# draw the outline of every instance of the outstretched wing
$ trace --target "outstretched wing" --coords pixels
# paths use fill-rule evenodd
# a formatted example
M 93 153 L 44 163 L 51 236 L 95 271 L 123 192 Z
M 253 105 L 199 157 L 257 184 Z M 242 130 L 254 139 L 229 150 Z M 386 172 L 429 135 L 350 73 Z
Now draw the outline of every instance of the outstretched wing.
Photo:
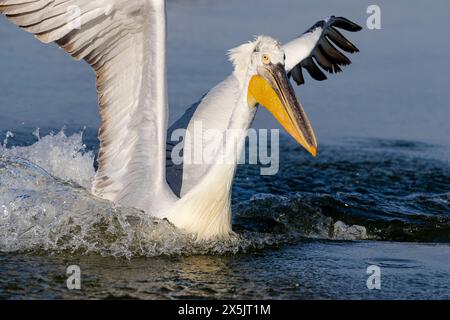
M 165 180 L 165 143 L 167 124 L 167 94 L 165 72 L 165 0 L 0 0 L 0 11 L 12 22 L 24 30 L 32 33 L 41 41 L 45 43 L 55 42 L 68 53 L 77 60 L 83 59 L 91 65 L 96 75 L 98 96 L 101 116 L 99 166 L 93 186 L 93 192 L 99 196 L 126 205 L 153 212 L 154 203 L 163 203 L 164 199 L 173 197 Z M 151 201 L 157 197 L 158 201 Z
M 350 53 L 359 52 L 358 48 L 343 36 L 337 29 L 338 28 L 352 32 L 361 31 L 361 27 L 345 18 L 332 16 L 324 20 L 318 22 L 298 38 L 288 43 L 283 46 L 286 56 L 286 71 L 291 75 L 298 85 L 304 84 L 304 78 L 302 69 L 306 69 L 315 80 L 322 81 L 328 79 L 322 69 L 330 73 L 338 73 L 342 71 L 341 66 L 351 65 L 351 61 L 343 54 L 341 50 Z

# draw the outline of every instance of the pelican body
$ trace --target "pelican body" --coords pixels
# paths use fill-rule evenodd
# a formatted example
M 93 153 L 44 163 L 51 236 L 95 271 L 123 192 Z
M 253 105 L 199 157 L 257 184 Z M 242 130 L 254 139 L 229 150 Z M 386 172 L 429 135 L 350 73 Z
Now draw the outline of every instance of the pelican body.
M 341 66 L 352 63 L 341 51 L 353 53 L 359 50 L 339 32 L 337 28 L 353 32 L 361 30 L 359 26 L 342 17 L 330 17 L 317 23 L 298 38 L 284 45 L 269 36 L 261 36 L 230 51 L 229 56 L 234 68 L 233 73 L 214 87 L 168 129 L 168 105 L 166 71 L 166 6 L 163 0 L 0 0 L 0 10 L 9 20 L 45 43 L 54 42 L 77 60 L 85 60 L 95 71 L 101 119 L 101 126 L 99 130 L 100 148 L 98 160 L 99 167 L 92 187 L 92 194 L 124 206 L 134 207 L 158 218 L 166 218 L 179 228 L 195 235 L 198 241 L 231 235 L 231 189 L 236 169 L 236 159 L 243 150 L 246 130 L 250 127 L 259 106 L 267 108 L 289 134 L 313 156 L 317 155 L 317 142 L 311 124 L 290 83 L 290 76 L 299 85 L 304 83 L 303 68 L 315 79 L 321 81 L 327 79 L 322 69 L 330 73 L 341 72 Z M 187 134 L 194 134 L 198 123 L 203 131 L 214 129 L 221 133 L 228 133 L 237 147 L 220 154 L 226 161 L 191 164 L 187 161 L 175 165 L 169 155 L 175 146 L 170 140 L 171 133 L 183 127 Z M 182 156 L 198 152 L 195 145 L 184 140 Z M 204 138 L 201 142 L 202 149 L 220 142 Z M 219 152 L 211 147 L 207 157 L 214 159 L 219 158 Z

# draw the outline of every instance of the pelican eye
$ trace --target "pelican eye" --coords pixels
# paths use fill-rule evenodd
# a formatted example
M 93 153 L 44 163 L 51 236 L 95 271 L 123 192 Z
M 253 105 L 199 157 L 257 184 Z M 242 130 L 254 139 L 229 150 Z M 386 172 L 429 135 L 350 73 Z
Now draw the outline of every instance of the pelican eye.
M 262 57 L 262 63 L 266 65 L 270 63 L 271 63 L 271 59 L 269 55 L 265 54 L 263 54 Z

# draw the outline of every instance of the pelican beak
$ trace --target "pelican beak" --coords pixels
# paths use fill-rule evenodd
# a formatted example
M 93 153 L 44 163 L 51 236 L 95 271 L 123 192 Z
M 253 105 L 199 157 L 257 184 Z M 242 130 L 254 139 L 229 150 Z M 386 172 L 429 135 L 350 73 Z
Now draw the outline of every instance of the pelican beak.
M 258 103 L 268 109 L 277 120 L 292 137 L 310 153 L 315 157 L 317 153 L 317 143 L 316 138 L 309 120 L 303 108 L 296 97 L 285 70 L 284 65 L 271 63 L 258 68 L 258 74 L 252 77 L 249 84 L 248 95 L 248 101 L 249 105 L 255 105 Z

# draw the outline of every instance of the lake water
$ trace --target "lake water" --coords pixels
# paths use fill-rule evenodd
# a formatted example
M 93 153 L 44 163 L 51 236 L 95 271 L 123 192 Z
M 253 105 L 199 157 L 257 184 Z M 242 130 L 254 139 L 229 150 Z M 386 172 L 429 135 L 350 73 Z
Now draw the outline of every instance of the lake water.
M 91 196 L 87 190 L 94 174 L 94 159 L 98 144 L 95 133 L 99 122 L 93 74 L 86 64 L 74 61 L 52 46 L 45 46 L 1 18 L 0 24 L 0 142 L 9 130 L 14 133 L 0 149 L 0 298 L 199 298 L 374 299 L 450 299 L 450 117 L 448 79 L 450 68 L 448 35 L 450 8 L 449 1 L 378 1 L 382 15 L 382 30 L 365 30 L 349 36 L 362 52 L 351 57 L 354 64 L 321 84 L 309 79 L 296 91 L 311 119 L 319 140 L 320 154 L 313 160 L 288 137 L 282 137 L 280 172 L 276 177 L 260 176 L 258 166 L 241 166 L 233 188 L 234 237 L 226 242 L 197 244 L 166 222 L 154 220 L 133 209 L 119 208 Z M 318 20 L 331 14 L 344 16 L 364 26 L 370 1 L 327 1 L 261 0 L 237 1 L 168 0 L 169 44 L 169 95 L 172 121 L 182 114 L 189 105 L 232 71 L 225 52 L 259 34 L 271 35 L 284 43 L 300 34 Z M 69 291 L 66 287 L 66 266 L 80 265 L 82 272 L 82 291 Z M 368 290 L 366 269 L 372 264 L 381 267 L 381 290 Z M 261 109 L 253 126 L 260 128 L 270 128 L 278 126 L 268 113 Z M 32 133 L 40 127 L 39 140 Z

